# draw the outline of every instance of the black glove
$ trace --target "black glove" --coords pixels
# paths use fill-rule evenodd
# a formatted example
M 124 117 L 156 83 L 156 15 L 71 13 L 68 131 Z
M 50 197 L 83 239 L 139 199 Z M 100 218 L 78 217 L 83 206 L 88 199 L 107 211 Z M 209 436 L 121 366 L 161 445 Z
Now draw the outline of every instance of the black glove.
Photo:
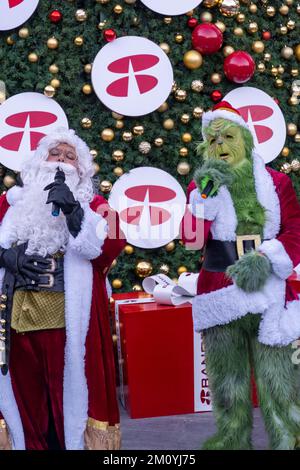
M 10 272 L 16 276 L 22 276 L 24 285 L 31 284 L 31 281 L 35 281 L 38 282 L 40 278 L 38 274 L 42 274 L 46 272 L 50 265 L 49 260 L 48 260 L 37 255 L 26 255 L 25 252 L 27 244 L 22 244 L 8 249 L 0 248 L 0 267 L 10 271 Z
M 49 190 L 47 204 L 52 203 L 58 206 L 62 211 L 66 217 L 68 228 L 73 237 L 76 237 L 80 231 L 83 218 L 84 212 L 79 202 L 75 200 L 72 192 L 66 183 L 57 181 L 56 181 L 46 186 L 44 190 Z

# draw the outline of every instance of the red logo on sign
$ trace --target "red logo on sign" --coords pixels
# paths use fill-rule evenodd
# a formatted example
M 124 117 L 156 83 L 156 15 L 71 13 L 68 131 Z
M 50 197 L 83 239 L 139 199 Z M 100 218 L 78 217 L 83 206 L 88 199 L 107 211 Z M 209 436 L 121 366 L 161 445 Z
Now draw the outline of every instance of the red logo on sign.
M 257 122 L 262 121 L 272 116 L 274 113 L 273 109 L 267 106 L 261 105 L 252 105 L 248 106 L 245 106 L 238 109 L 242 117 L 247 123 L 250 122 L 254 123 Z M 263 143 L 271 139 L 273 135 L 273 130 L 266 126 L 254 124 L 254 127 L 257 138 L 258 143 Z
M 200 394 L 201 402 L 204 404 L 210 405 L 211 401 L 210 397 L 210 393 L 208 390 L 207 392 L 203 390 L 201 390 L 201 396 Z
M 144 210 L 148 207 L 149 211 L 149 218 L 152 226 L 160 225 L 163 223 L 168 221 L 171 217 L 170 212 L 163 208 L 149 205 L 152 203 L 160 203 L 172 200 L 176 197 L 176 192 L 166 187 L 151 185 L 142 185 L 129 188 L 125 191 L 125 195 L 129 198 L 136 201 L 143 202 L 147 201 L 149 204 L 130 207 L 121 211 L 120 216 L 121 219 L 128 224 L 135 225 L 139 225 Z
M 140 94 L 146 93 L 156 87 L 158 83 L 158 79 L 151 75 L 140 74 L 136 76 L 136 73 L 151 68 L 159 62 L 159 57 L 149 54 L 140 54 L 131 56 L 124 57 L 113 62 L 108 66 L 108 70 L 113 73 L 122 74 L 128 74 L 128 75 L 115 81 L 108 86 L 106 90 L 109 95 L 116 97 L 127 97 L 129 92 L 129 74 L 131 69 L 132 69 Z
M 27 122 L 28 122 L 30 128 L 44 127 L 56 122 L 57 118 L 54 114 L 48 112 L 38 111 L 27 111 L 19 113 L 7 117 L 5 121 L 9 126 L 19 128 L 25 129 Z M 22 140 L 24 135 L 24 131 L 20 131 L 8 135 L 3 137 L 0 141 L 0 145 L 1 147 L 11 151 L 18 151 L 20 148 Z M 40 132 L 34 131 L 30 131 L 30 150 L 32 151 L 36 149 L 38 144 L 41 139 L 46 134 Z
M 19 4 L 23 3 L 24 0 L 8 0 L 9 8 L 13 8 L 19 5 Z

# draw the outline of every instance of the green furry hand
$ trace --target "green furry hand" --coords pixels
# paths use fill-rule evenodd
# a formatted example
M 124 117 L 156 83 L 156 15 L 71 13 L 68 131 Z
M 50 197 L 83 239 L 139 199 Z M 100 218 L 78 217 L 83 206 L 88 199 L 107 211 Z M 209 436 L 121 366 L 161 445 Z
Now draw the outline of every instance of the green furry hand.
M 226 274 L 233 279 L 238 287 L 249 293 L 261 290 L 264 286 L 271 272 L 271 263 L 267 257 L 253 250 L 244 255 L 233 265 L 227 268 Z
M 206 160 L 202 166 L 196 170 L 194 176 L 194 180 L 200 192 L 204 189 L 208 181 L 212 181 L 214 183 L 214 187 L 210 195 L 211 196 L 216 196 L 218 189 L 222 185 L 230 185 L 233 180 L 233 176 L 231 172 L 230 166 L 224 161 L 211 158 Z

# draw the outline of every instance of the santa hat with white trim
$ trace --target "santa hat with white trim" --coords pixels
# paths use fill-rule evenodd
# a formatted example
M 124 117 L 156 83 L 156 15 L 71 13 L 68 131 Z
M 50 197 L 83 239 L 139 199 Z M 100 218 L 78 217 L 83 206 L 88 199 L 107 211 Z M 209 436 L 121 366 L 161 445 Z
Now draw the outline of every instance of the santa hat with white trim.
M 230 103 L 226 101 L 221 101 L 213 107 L 213 109 L 203 114 L 202 121 L 202 135 L 205 140 L 205 130 L 210 124 L 213 120 L 218 119 L 224 119 L 229 120 L 245 128 L 251 132 L 251 131 L 248 125 L 242 117 L 238 110 L 232 107 Z

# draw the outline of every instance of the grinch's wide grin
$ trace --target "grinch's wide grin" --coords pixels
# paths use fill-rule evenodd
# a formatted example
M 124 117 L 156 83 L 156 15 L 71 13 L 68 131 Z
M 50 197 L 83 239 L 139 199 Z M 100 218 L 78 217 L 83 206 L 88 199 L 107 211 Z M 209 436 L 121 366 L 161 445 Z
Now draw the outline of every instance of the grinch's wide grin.
M 228 153 L 222 153 L 221 155 L 220 153 L 220 157 L 223 161 L 224 160 L 228 159 L 229 155 Z

